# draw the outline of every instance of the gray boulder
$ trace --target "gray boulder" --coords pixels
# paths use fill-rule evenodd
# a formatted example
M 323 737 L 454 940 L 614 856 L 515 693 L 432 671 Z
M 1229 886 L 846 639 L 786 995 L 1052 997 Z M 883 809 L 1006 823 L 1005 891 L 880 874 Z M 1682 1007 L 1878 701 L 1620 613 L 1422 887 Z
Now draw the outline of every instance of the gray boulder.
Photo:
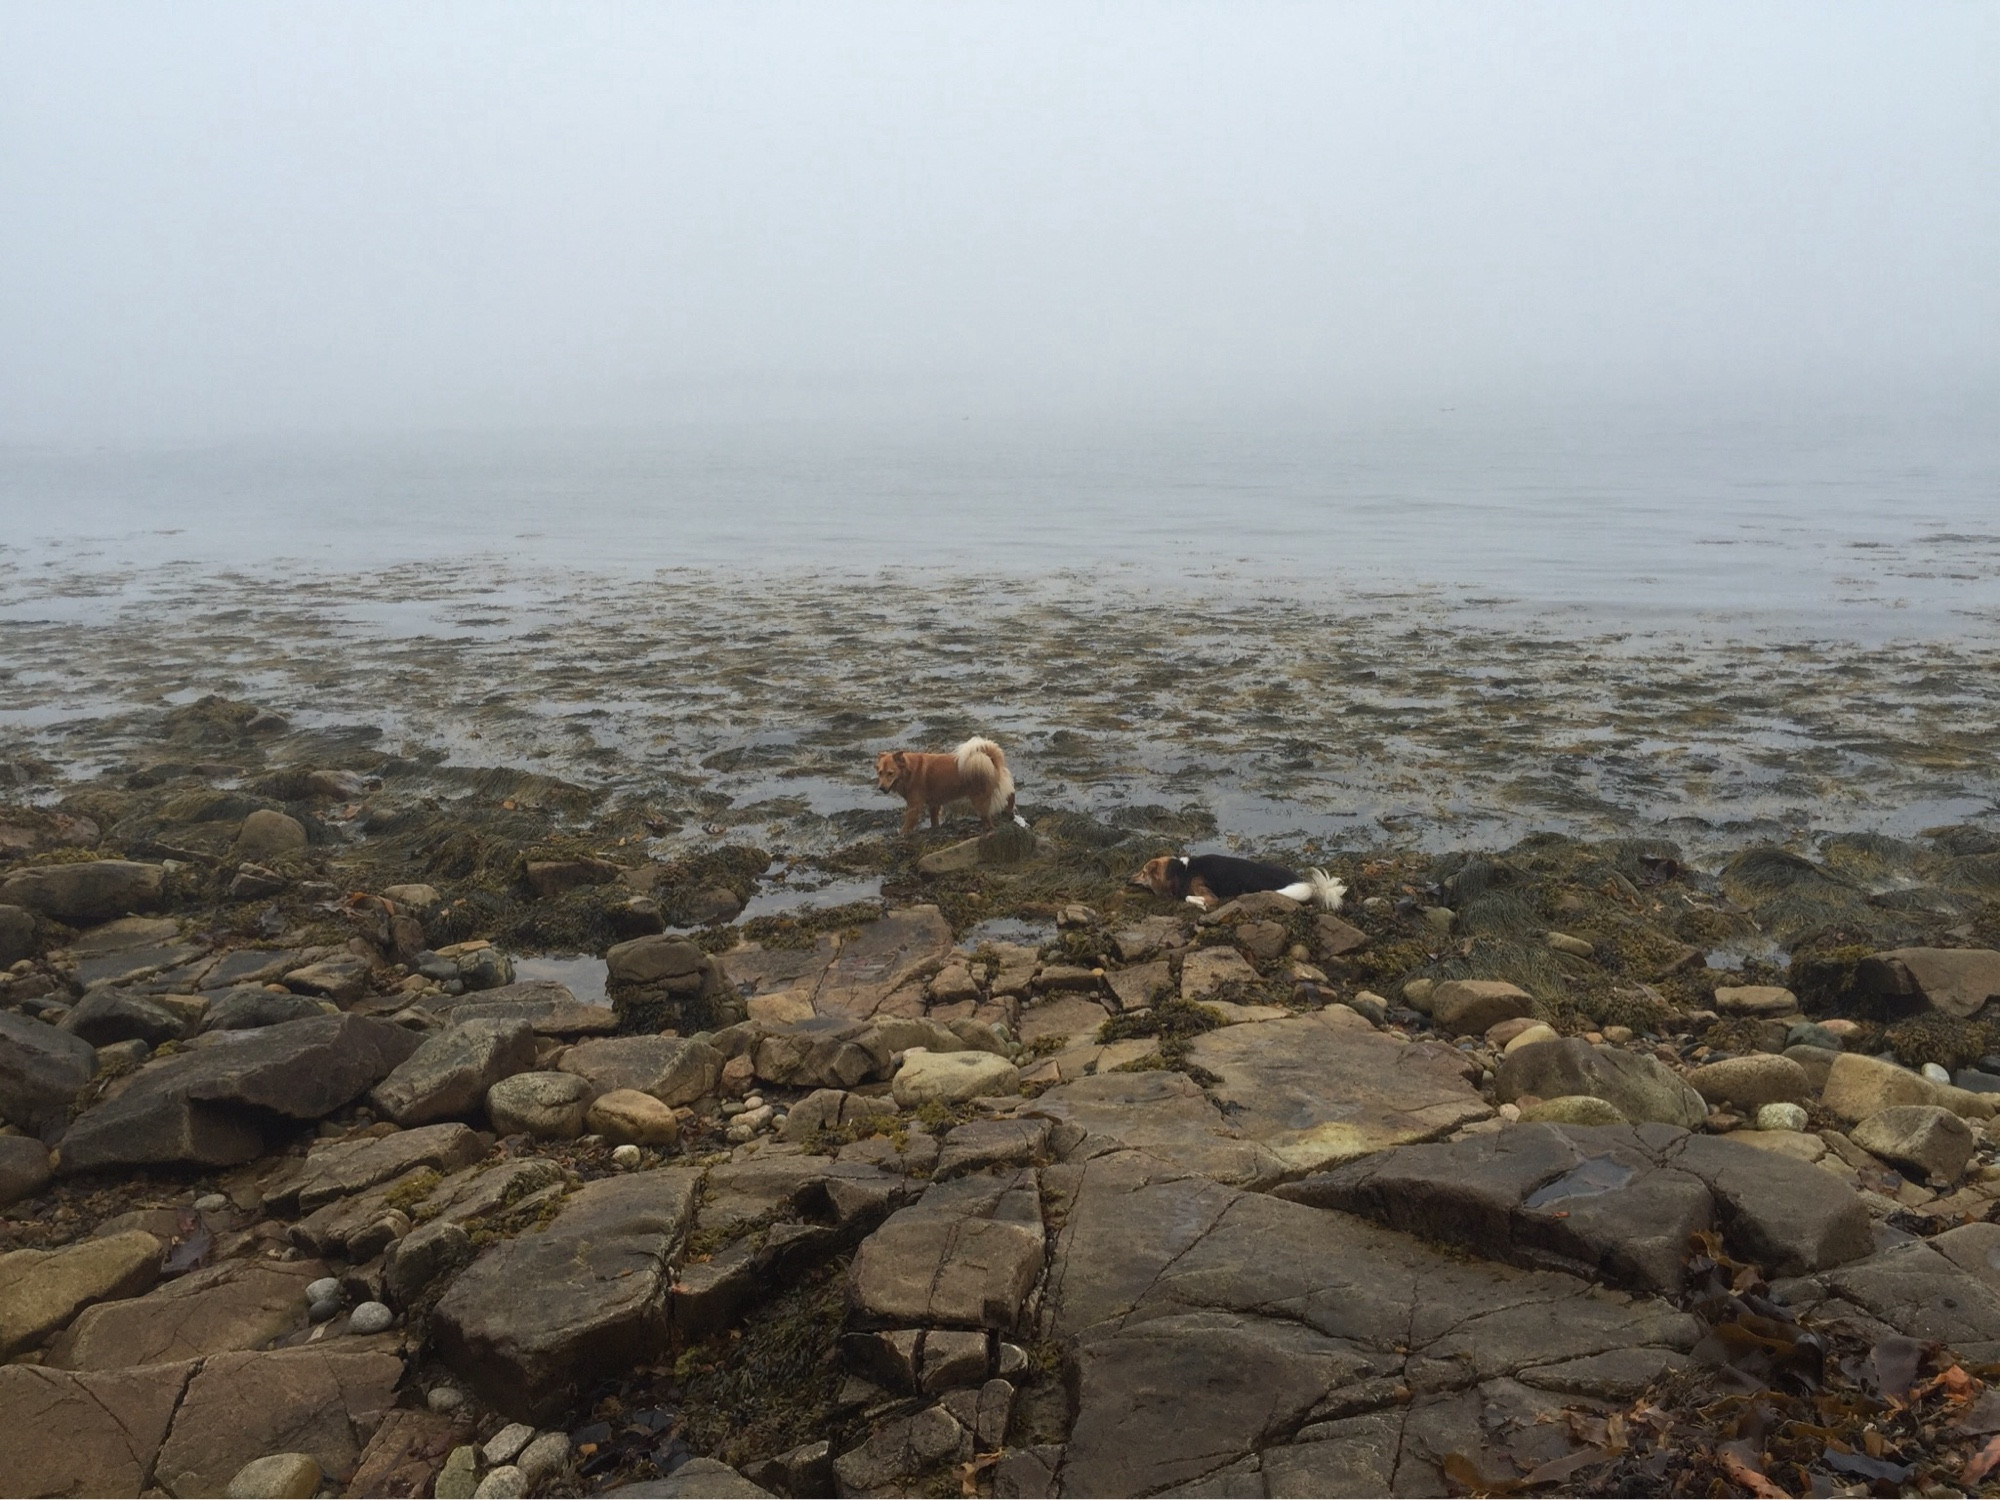
M 65 1174 L 146 1166 L 225 1166 L 251 1160 L 264 1151 L 263 1121 L 274 1115 L 294 1120 L 317 1120 L 357 1098 L 415 1050 L 419 1039 L 398 1026 L 358 1016 L 338 1015 L 297 1021 L 240 1034 L 241 1039 L 195 1050 L 147 1065 L 122 1093 L 84 1112 L 61 1140 L 59 1170 Z
M 0 1207 L 5 1207 L 40 1192 L 51 1179 L 49 1153 L 39 1140 L 25 1136 L 0 1136 Z
M 484 1106 L 494 1129 L 502 1135 L 527 1134 L 540 1139 L 573 1139 L 582 1133 L 592 1094 L 591 1086 L 583 1079 L 571 1073 L 545 1071 L 521 1072 L 498 1082 L 488 1092 Z
M 1431 994 L 1432 1013 L 1440 1028 L 1457 1035 L 1480 1035 L 1498 1022 L 1532 1015 L 1533 999 L 1527 992 L 1508 982 L 1487 980 L 1452 980 L 1438 984 Z
M 1905 999 L 1920 999 L 1930 1007 L 1956 1019 L 1967 1019 L 2000 994 L 2000 950 L 1908 948 L 1875 954 L 1861 962 L 1856 975 L 1858 985 L 1875 993 Z
M 643 1092 L 672 1107 L 689 1104 L 717 1090 L 724 1061 L 722 1054 L 704 1042 L 689 1038 L 654 1036 L 595 1038 L 572 1047 L 563 1054 L 557 1068 L 586 1080 L 594 1096 L 626 1088 Z
M 161 865 L 118 860 L 100 860 L 30 867 L 12 872 L 0 885 L 0 903 L 21 907 L 75 927 L 155 908 L 160 902 L 165 872 Z
M 179 1040 L 187 1030 L 186 1018 L 148 996 L 113 988 L 102 988 L 88 992 L 61 1022 L 61 1027 L 97 1048 L 136 1039 L 155 1049 L 166 1041 Z
M 0 1118 L 34 1132 L 65 1118 L 80 1089 L 96 1074 L 97 1064 L 95 1049 L 86 1041 L 47 1023 L 8 1012 L 0 1012 Z
M 1656 1059 L 1609 1047 L 1595 1047 L 1578 1037 L 1526 1044 L 1503 1057 L 1496 1074 L 1496 1096 L 1503 1103 L 1530 1095 L 1545 1099 L 1571 1095 L 1587 1095 L 1610 1102 L 1631 1122 L 1656 1122 L 1692 1128 L 1706 1118 L 1707 1106 L 1700 1094 Z
M 307 829 L 297 819 L 274 809 L 260 809 L 247 815 L 240 826 L 238 834 L 230 852 L 232 859 L 264 863 L 302 852 L 308 845 Z
M 426 1040 L 373 1090 L 369 1098 L 377 1111 L 405 1127 L 432 1121 L 473 1115 L 480 1110 L 491 1087 L 502 1079 L 535 1069 L 536 1059 L 535 1033 L 529 1020 L 511 1019 L 462 1023 Z
M 590 1183 L 573 1195 L 544 1231 L 492 1244 L 451 1284 L 433 1313 L 433 1331 L 442 1361 L 490 1403 L 517 1421 L 540 1422 L 568 1408 L 577 1391 L 639 1363 L 655 1359 L 666 1349 L 669 1266 L 690 1228 L 700 1174 L 685 1170 L 660 1170 Z
M 0 967 L 5 967 L 34 955 L 36 948 L 36 926 L 33 913 L 17 905 L 0 905 Z
M 1854 1144 L 1901 1169 L 1940 1186 L 1954 1182 L 1964 1170 L 1979 1142 L 1973 1128 L 1953 1112 L 1936 1105 L 1906 1105 L 1887 1108 L 1861 1121 L 1849 1133 Z
M 201 1032 L 252 1030 L 329 1014 L 329 1003 L 310 996 L 252 986 L 243 986 L 225 991 L 211 1000 L 200 1027 Z
M 892 1052 L 877 1028 L 840 1016 L 826 1016 L 769 1029 L 757 1043 L 754 1055 L 757 1078 L 792 1087 L 851 1089 L 861 1083 L 889 1076 Z
M 1693 1069 L 1686 1080 L 1710 1105 L 1731 1105 L 1751 1113 L 1768 1103 L 1802 1103 L 1815 1097 L 1816 1091 L 1802 1064 L 1791 1058 L 1767 1052 L 1716 1060 Z

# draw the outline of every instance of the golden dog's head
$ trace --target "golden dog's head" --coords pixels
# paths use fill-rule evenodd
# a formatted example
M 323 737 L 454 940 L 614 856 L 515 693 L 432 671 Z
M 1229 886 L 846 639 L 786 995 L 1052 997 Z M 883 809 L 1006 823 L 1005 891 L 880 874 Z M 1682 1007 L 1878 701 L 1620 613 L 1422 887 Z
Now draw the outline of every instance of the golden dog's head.
M 1161 856 L 1147 862 L 1131 877 L 1129 884 L 1146 889 L 1159 896 L 1170 896 L 1174 894 L 1169 870 L 1175 862 L 1172 856 Z
M 880 752 L 876 762 L 878 789 L 887 792 L 899 792 L 908 773 L 907 751 Z

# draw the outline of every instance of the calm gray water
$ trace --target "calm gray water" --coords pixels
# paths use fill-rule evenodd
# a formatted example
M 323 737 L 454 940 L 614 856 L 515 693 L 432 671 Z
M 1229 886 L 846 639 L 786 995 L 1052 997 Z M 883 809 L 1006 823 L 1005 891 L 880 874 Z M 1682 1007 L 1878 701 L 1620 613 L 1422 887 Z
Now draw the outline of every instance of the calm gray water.
M 931 569 L 959 576 L 1118 572 L 1126 581 L 1229 580 L 1244 590 L 1319 593 L 1427 588 L 1616 621 L 1694 615 L 1752 630 L 1789 619 L 1855 636 L 1985 634 L 2000 620 L 2000 402 L 1955 402 L 1898 411 L 1704 412 L 1685 408 L 1429 409 L 1383 417 L 1092 421 L 979 417 L 930 422 L 725 422 L 649 431 L 417 435 L 360 439 L 307 438 L 146 449 L 0 448 L 0 602 L 19 604 L 38 574 L 146 569 L 375 570 L 430 559 L 496 558 L 512 567 L 602 572 Z

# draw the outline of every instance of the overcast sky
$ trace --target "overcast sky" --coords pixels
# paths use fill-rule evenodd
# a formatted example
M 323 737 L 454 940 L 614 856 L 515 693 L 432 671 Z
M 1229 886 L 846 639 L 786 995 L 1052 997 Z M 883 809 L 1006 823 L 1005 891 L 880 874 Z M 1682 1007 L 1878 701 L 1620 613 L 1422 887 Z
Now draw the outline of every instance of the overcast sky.
M 501 4 L 41 3 L 0 5 L 0 436 L 29 440 L 677 416 L 717 398 L 811 406 L 871 390 L 919 408 L 1004 399 L 1082 408 L 1555 391 L 1991 387 L 2000 368 L 2000 4 L 1267 4 Z

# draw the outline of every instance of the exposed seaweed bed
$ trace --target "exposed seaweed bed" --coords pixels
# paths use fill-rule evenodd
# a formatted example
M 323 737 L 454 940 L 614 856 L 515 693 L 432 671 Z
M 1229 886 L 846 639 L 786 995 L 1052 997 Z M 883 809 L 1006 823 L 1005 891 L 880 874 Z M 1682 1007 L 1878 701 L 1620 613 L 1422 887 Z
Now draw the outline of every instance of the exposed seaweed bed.
M 1229 848 L 1326 865 L 1347 880 L 1372 941 L 1325 966 L 1335 987 L 1395 993 L 1412 978 L 1501 977 L 1523 985 L 1563 1032 L 1624 1025 L 1693 1056 L 1751 1046 L 1702 1013 L 1717 983 L 1785 982 L 1813 1014 L 1854 1016 L 1906 1063 L 1963 1066 L 2000 1049 L 2000 1035 L 1873 1012 L 1851 983 L 1861 954 L 1901 945 L 2000 946 L 2000 647 L 1987 638 L 1864 645 L 1557 631 L 1416 599 L 1163 601 L 1067 578 L 1042 585 L 663 576 L 649 583 L 505 578 L 471 564 L 348 578 L 9 576 L 0 644 L 0 818 L 30 861 L 116 855 L 177 861 L 175 906 L 203 907 L 213 936 L 341 944 L 351 935 L 343 893 L 426 879 L 445 894 L 429 943 L 488 936 L 517 954 L 591 955 L 649 925 L 692 930 L 706 946 L 802 944 L 913 899 L 938 904 L 961 942 L 1036 941 L 1051 958 L 1096 963 L 1103 932 L 1159 909 L 1124 880 L 1142 858 L 1169 848 Z M 1020 865 L 925 876 L 916 860 L 973 826 L 904 842 L 869 770 L 878 748 L 945 745 L 976 730 L 1007 745 L 1043 855 Z M 818 1368 L 835 1328 L 821 1277 L 766 1317 L 790 1323 L 601 1403 L 607 1415 L 683 1402 L 685 1436 L 716 1449 L 770 1376 Z M 309 831 L 282 896 L 231 901 L 227 852 L 246 813 L 281 807 Z M 1612 1482 L 1632 1493 L 1733 1482 L 1709 1457 L 1672 1474 L 1640 1444 Z M 527 888 L 528 862 L 583 857 L 619 865 L 626 878 L 549 895 Z M 1201 1018 L 1166 1005 L 1128 1033 L 1160 1038 L 1151 1066 L 1174 1067 Z M 777 1404 L 756 1447 L 779 1448 L 820 1419 Z M 703 925 L 702 898 L 720 888 L 748 905 L 734 924 Z M 1056 932 L 1057 910 L 1078 901 L 1094 908 L 1091 930 Z M 1554 926 L 1593 945 L 1588 963 L 1549 948 Z M 1293 1004 L 1289 984 L 1220 998 Z M 72 1193 L 76 1228 L 110 1210 Z

